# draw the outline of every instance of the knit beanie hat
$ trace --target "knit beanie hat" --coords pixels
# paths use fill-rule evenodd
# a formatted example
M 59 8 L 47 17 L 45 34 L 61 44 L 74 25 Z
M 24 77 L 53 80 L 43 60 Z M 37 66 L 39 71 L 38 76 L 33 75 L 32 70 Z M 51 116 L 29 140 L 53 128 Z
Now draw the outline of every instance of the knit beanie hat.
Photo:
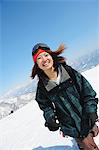
M 35 63 L 39 54 L 43 52 L 47 52 L 47 50 L 50 50 L 49 46 L 43 43 L 38 43 L 33 47 L 32 51 L 32 55 L 34 63 Z

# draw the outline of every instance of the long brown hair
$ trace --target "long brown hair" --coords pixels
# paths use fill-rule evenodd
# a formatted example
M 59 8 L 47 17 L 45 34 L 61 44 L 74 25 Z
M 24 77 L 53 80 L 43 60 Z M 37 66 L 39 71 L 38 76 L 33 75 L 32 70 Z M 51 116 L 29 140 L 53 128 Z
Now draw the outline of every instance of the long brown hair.
M 63 53 L 64 49 L 68 48 L 63 45 L 65 44 L 61 44 L 56 51 L 53 52 L 52 50 L 47 50 L 48 53 L 52 56 L 54 64 L 53 67 L 54 65 L 55 70 L 57 70 L 58 63 L 59 64 L 66 63 L 65 58 L 61 56 L 58 56 Z M 42 71 L 38 66 L 37 63 L 35 63 L 32 69 L 31 78 L 34 79 L 36 75 L 40 78 L 42 76 L 46 76 L 44 72 L 43 73 L 43 69 Z

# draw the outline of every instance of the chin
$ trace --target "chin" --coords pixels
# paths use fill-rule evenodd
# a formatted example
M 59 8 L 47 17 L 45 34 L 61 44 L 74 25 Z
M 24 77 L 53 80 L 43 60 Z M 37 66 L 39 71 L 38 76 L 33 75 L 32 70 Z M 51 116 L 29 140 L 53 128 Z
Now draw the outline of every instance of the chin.
M 47 66 L 42 69 L 44 70 L 48 70 L 52 68 L 54 66 L 50 65 L 52 66 Z

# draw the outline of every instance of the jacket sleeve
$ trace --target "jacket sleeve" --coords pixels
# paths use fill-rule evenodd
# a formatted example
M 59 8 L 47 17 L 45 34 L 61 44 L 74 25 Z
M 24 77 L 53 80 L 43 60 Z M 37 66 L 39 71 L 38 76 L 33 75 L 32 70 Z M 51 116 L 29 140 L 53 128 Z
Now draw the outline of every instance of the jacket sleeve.
M 44 91 L 42 87 L 40 89 L 38 84 L 36 95 L 36 98 L 35 98 L 40 108 L 43 112 L 43 115 L 46 121 L 50 118 L 49 117 L 55 116 L 54 109 L 54 107 L 51 101 L 50 101 L 46 95 L 46 93 L 44 93 Z
M 73 69 L 74 72 L 76 77 L 77 83 L 79 87 L 81 100 L 82 105 L 83 109 L 84 114 L 85 113 L 89 113 L 87 114 L 92 113 L 97 113 L 97 110 L 98 98 L 96 98 L 96 93 L 93 89 L 91 85 L 85 77 L 75 70 Z

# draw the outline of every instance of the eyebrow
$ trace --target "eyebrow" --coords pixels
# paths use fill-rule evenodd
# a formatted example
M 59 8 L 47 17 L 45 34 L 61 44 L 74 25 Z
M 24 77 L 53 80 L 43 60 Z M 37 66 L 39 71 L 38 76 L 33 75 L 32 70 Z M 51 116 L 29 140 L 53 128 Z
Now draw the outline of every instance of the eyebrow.
M 44 54 L 48 54 L 50 53 L 44 52 L 43 52 L 43 56 Z M 38 55 L 39 56 L 41 56 L 42 54 L 42 53 Z

